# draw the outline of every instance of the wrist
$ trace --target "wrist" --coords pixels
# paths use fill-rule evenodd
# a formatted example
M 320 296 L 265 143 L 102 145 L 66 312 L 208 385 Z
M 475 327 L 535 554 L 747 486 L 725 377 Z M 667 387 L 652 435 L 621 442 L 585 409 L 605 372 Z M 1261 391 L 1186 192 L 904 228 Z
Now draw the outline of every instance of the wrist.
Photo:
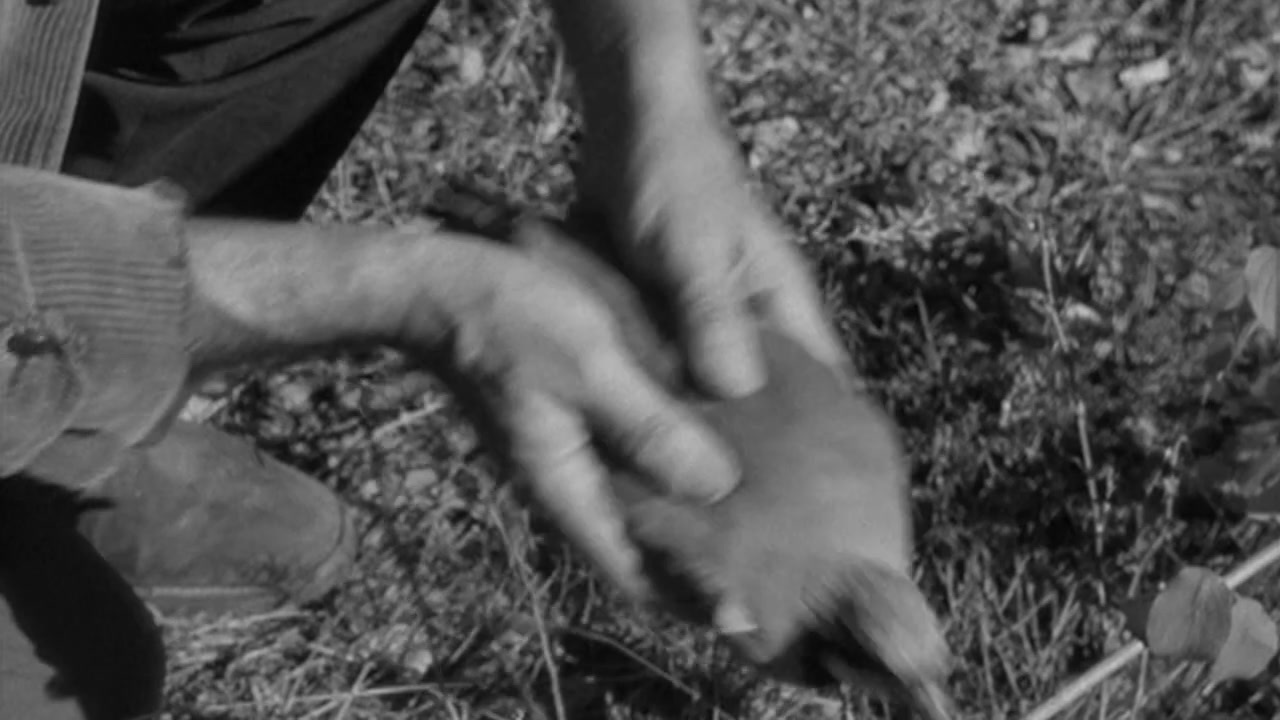
M 485 300 L 495 292 L 493 276 L 498 275 L 503 253 L 510 251 L 484 238 L 454 232 L 436 231 L 429 234 L 407 233 L 396 240 L 401 245 L 394 253 L 381 257 L 377 262 L 390 262 L 399 269 L 397 281 L 387 292 L 386 307 L 394 309 L 391 345 L 400 350 L 431 360 L 449 354 L 457 331 Z
M 703 49 L 698 27 L 698 3 L 693 0 L 555 0 L 556 17 L 581 93 L 587 138 L 598 138 L 600 142 L 632 142 L 674 122 L 682 124 L 716 117 L 710 91 Z
M 209 370 L 250 361 L 284 360 L 335 346 L 356 347 L 398 343 L 402 320 L 417 297 L 417 287 L 426 280 L 414 274 L 424 233 L 397 229 L 196 219 L 187 227 L 192 291 L 187 327 L 188 343 L 197 370 Z

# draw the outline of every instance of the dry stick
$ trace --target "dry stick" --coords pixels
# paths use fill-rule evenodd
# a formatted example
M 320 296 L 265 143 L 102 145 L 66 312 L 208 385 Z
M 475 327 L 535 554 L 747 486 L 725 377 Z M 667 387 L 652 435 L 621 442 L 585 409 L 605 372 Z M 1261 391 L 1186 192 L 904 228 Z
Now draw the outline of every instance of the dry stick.
M 529 597 L 529 603 L 539 640 L 543 660 L 546 665 L 551 687 L 552 698 L 557 720 L 566 720 L 567 716 L 560 680 L 560 671 L 552 651 L 550 637 L 543 615 L 539 594 L 524 558 L 520 556 L 505 523 L 492 503 L 488 507 L 491 518 L 501 535 L 509 557 Z
M 1133 640 L 1060 690 L 1052 697 L 1031 711 L 1023 720 L 1049 720 L 1070 707 L 1090 691 L 1144 653 L 1145 647 L 1141 640 Z M 1280 538 L 1248 559 L 1224 578 L 1226 585 L 1233 591 L 1260 572 L 1280 559 Z

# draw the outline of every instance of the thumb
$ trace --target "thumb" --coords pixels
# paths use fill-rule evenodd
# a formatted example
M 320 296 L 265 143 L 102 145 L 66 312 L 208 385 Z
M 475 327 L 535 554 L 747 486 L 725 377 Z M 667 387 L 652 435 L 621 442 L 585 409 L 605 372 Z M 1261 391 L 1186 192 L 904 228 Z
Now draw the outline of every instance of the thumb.
M 728 273 L 712 274 L 716 267 L 704 264 L 689 269 L 683 286 L 677 291 L 676 308 L 681 342 L 686 352 L 694 378 L 698 383 L 717 395 L 730 398 L 745 396 L 759 389 L 766 380 L 756 328 L 746 306 L 738 301 L 738 294 Z

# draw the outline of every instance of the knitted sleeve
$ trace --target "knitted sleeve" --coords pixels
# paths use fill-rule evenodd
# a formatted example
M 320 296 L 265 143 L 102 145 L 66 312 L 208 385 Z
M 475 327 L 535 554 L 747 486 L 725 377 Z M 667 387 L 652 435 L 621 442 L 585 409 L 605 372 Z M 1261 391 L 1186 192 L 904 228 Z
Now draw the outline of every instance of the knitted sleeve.
M 177 409 L 189 369 L 184 333 L 188 289 L 181 198 L 161 185 L 127 189 L 14 166 L 0 165 L 0 477 L 21 472 L 84 475 L 76 463 L 109 464 L 114 449 L 132 446 L 148 438 Z

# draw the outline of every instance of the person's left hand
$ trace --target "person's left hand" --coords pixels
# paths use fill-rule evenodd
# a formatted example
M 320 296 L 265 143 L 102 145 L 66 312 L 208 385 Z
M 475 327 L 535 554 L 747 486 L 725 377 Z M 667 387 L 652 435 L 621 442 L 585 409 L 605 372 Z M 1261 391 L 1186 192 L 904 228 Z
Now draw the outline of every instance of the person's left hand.
M 667 296 L 687 365 L 702 388 L 722 397 L 741 396 L 759 388 L 765 379 L 753 314 L 795 339 L 821 361 L 849 376 L 849 360 L 822 308 L 816 283 L 778 220 L 762 200 L 752 195 L 746 184 L 746 170 L 712 113 L 705 111 L 681 122 L 636 122 L 630 136 L 586 143 L 581 185 L 584 202 L 603 211 L 610 221 L 611 235 L 628 270 Z

